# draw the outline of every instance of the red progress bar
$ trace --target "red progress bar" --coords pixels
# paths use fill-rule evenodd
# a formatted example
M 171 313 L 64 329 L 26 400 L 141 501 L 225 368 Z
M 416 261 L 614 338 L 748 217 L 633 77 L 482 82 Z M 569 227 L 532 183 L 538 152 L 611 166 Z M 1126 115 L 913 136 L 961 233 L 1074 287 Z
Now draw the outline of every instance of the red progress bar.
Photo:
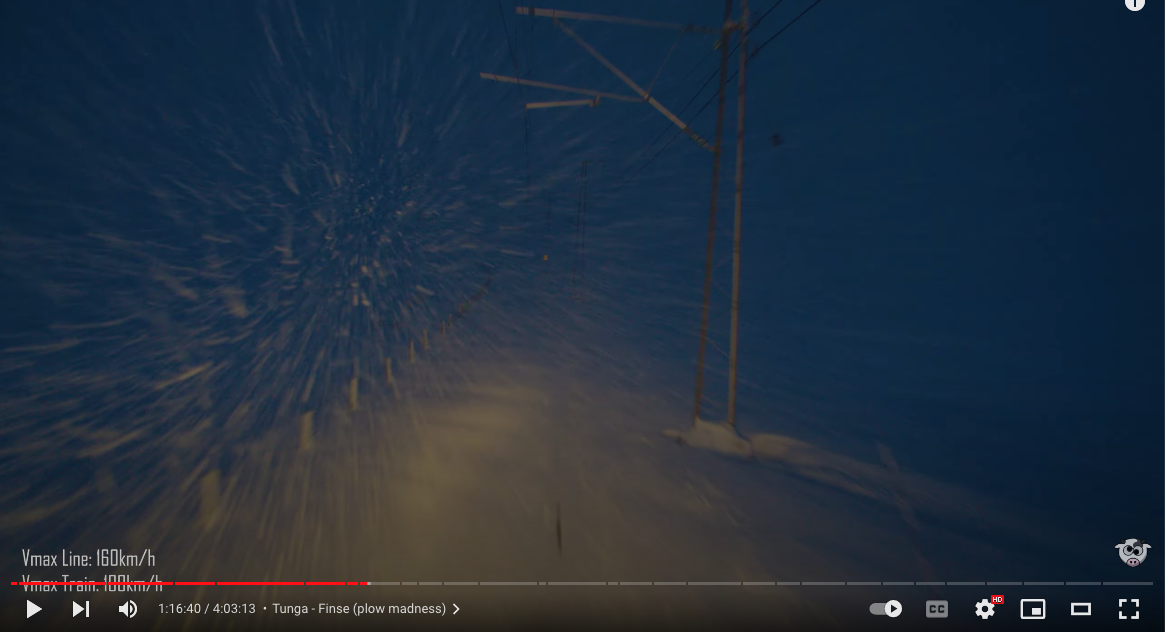
M 174 582 L 174 585 L 179 586 L 214 586 L 216 582 L 210 581 L 212 582 Z
M 368 585 L 368 582 L 12 582 L 12 585 Z
M 174 582 L 13 582 L 12 585 L 174 585 Z
M 304 585 L 306 582 L 218 582 L 218 585 Z

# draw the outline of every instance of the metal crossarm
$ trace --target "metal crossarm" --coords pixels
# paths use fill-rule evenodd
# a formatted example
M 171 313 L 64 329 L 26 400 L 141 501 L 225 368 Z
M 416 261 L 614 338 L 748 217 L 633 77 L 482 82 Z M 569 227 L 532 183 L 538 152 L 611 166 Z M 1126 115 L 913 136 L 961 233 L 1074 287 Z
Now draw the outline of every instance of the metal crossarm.
M 692 138 L 705 149 L 712 150 L 712 146 L 689 128 L 687 124 L 677 117 L 644 90 L 568 27 L 555 17 L 554 22 L 569 36 L 574 39 L 586 50 L 633 90 L 645 101 L 659 111 L 673 123 Z
M 598 105 L 599 99 L 597 96 L 595 99 L 568 100 L 562 101 L 540 102 L 528 103 L 524 106 L 527 110 L 532 109 L 540 109 L 558 107 L 583 106 L 588 106 L 593 107 Z
M 481 78 L 500 82 L 504 82 L 579 94 L 586 94 L 595 97 L 638 103 L 642 102 L 641 98 L 567 86 L 543 82 L 521 79 L 516 77 L 499 75 L 481 72 L 479 74 Z

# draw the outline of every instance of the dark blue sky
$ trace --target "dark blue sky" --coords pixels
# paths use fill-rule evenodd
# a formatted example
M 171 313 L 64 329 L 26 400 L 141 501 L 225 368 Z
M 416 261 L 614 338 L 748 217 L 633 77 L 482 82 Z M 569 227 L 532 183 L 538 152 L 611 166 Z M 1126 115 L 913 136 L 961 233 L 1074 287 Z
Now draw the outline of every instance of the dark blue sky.
M 757 127 L 780 129 L 789 145 L 766 155 L 758 137 L 749 171 L 751 281 L 756 313 L 748 321 L 752 336 L 795 356 L 794 364 L 838 372 L 847 386 L 840 394 L 822 381 L 821 400 L 873 400 L 877 419 L 856 421 L 875 430 L 936 445 L 949 441 L 964 446 L 964 458 L 943 452 L 931 467 L 964 468 L 998 458 L 1002 467 L 982 468 L 993 488 L 1020 487 L 1070 499 L 1104 494 L 1098 480 L 1160 480 L 1162 307 L 1161 6 L 1132 14 L 1119 3 L 938 3 L 825 3 L 758 57 L 750 103 Z M 1120 427 L 1147 438 L 1134 443 Z M 771 281 L 758 279 L 761 269 L 773 270 Z

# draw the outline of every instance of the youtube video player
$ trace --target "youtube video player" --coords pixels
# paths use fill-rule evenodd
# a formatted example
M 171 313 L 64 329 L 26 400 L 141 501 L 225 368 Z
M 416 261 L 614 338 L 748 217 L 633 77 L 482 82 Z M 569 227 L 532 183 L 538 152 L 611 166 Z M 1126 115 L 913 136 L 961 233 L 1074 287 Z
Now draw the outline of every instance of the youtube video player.
M 1165 576 L 1165 116 L 1165 3 L 1158 0 L 1053 1 L 665 0 L 204 0 L 116 2 L 10 0 L 0 5 L 0 473 L 0 628 L 6 631 L 78 630 L 1019 630 L 1162 630 Z

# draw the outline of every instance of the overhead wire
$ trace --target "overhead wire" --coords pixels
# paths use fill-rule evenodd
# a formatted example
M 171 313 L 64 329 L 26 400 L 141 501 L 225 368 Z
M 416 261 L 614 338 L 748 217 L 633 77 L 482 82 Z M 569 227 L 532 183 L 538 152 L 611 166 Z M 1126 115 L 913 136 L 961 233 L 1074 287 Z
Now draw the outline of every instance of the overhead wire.
M 514 68 L 515 76 L 519 85 L 522 85 L 515 54 L 509 34 L 507 24 L 505 18 L 505 13 L 502 7 L 501 0 L 497 0 L 497 4 L 503 25 L 503 29 L 506 39 L 510 57 Z
M 645 92 L 649 95 L 654 85 L 662 71 L 675 49 L 683 35 L 685 31 L 681 30 L 669 51 Z
M 813 3 L 787 24 L 783 28 L 763 42 L 752 51 L 748 58 L 750 60 L 756 57 L 760 50 L 795 23 L 802 17 L 819 4 L 822 0 L 815 0 Z
M 778 6 L 784 1 L 782 0 L 777 0 L 773 5 L 758 17 L 754 19 L 748 31 L 750 33 L 757 28 L 764 19 Z
M 719 70 L 717 69 L 712 72 L 701 86 L 678 112 L 677 116 L 682 115 L 698 97 L 715 77 Z M 778 0 L 756 19 L 749 28 L 749 32 L 755 29 L 760 23 L 768 15 L 778 6 L 784 1 Z M 644 156 L 660 139 L 664 137 L 671 128 L 669 126 L 662 131 L 640 154 L 636 159 L 636 161 Z M 680 81 L 684 80 L 716 50 L 715 47 L 707 53 L 703 59 L 686 74 Z M 738 42 L 729 52 L 729 56 L 735 53 L 739 46 Z M 621 179 L 633 167 L 629 166 L 621 175 Z
M 717 49 L 713 48 L 707 51 L 704 56 L 683 75 L 676 83 L 681 84 L 706 62 Z M 671 94 L 677 91 L 681 86 L 678 85 L 664 92 L 664 94 Z
M 779 36 L 821 2 L 821 0 L 815 0 L 814 2 L 773 35 L 764 41 L 748 55 L 748 60 L 754 59 L 761 49 Z M 620 188 L 635 178 L 660 155 L 669 146 L 679 137 L 678 131 L 642 166 L 629 178 L 620 182 Z M 689 121 L 693 121 L 717 98 L 715 93 L 690 117 Z M 695 100 L 714 76 L 714 73 L 697 92 L 685 107 L 680 110 L 680 115 Z M 775 4 L 755 21 L 749 32 L 773 9 L 784 0 L 779 0 Z M 733 81 L 739 73 L 738 69 L 727 79 L 726 83 Z M 664 131 L 643 153 L 650 149 L 652 145 L 665 135 L 668 130 Z M 739 42 L 729 54 L 730 55 L 739 48 Z M 630 166 L 624 173 L 630 170 Z
M 525 205 L 528 212 L 529 209 L 529 197 L 531 181 L 530 142 L 530 122 L 528 109 L 523 108 L 524 148 L 526 168 Z M 509 52 L 514 71 L 515 80 L 518 85 L 524 86 L 518 66 L 513 46 L 508 30 L 508 26 L 505 19 L 505 12 L 502 6 L 501 0 L 497 0 L 497 5 L 501 18 Z M 523 93 L 528 96 L 528 91 L 523 87 Z

